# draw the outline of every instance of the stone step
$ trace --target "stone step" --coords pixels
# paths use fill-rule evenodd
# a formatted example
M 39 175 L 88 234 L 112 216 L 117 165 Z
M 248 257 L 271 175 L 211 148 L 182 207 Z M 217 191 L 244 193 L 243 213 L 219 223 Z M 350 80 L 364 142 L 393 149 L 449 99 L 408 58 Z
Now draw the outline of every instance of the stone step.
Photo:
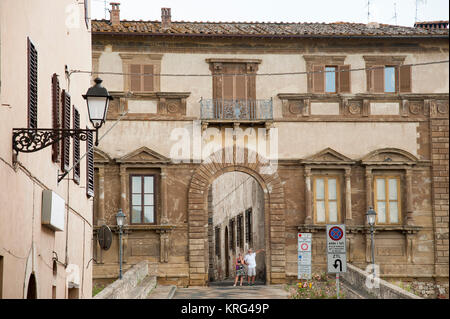
M 157 287 L 151 291 L 147 298 L 148 299 L 172 299 L 177 289 L 175 285 L 157 285 Z
M 157 283 L 156 276 L 147 276 L 135 287 L 128 293 L 128 299 L 146 299 L 150 292 L 155 288 Z

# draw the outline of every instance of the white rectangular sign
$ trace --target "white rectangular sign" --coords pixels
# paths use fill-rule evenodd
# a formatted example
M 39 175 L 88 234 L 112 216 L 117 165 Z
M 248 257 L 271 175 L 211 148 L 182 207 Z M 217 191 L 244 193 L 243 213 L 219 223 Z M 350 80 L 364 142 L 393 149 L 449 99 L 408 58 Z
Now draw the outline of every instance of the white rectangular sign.
M 333 273 L 346 272 L 346 244 L 345 225 L 327 225 L 326 227 L 327 249 L 327 269 L 328 273 Z
M 298 233 L 298 279 L 311 279 L 311 251 L 312 233 Z

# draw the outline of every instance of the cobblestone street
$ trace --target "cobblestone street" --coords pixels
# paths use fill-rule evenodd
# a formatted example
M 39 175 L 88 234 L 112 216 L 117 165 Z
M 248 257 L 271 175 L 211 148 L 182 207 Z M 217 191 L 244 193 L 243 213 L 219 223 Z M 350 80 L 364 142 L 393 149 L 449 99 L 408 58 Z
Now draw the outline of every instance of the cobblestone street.
M 232 282 L 227 281 L 217 285 L 213 284 L 209 287 L 178 288 L 173 298 L 174 299 L 288 299 L 288 293 L 284 285 L 265 285 L 261 283 L 254 286 L 248 286 L 246 282 L 241 286 L 232 287 Z

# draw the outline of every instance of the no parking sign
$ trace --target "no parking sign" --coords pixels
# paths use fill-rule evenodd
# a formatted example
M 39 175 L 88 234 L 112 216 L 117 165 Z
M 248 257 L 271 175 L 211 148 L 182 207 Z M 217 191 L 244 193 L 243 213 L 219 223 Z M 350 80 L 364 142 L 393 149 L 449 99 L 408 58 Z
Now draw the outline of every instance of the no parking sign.
M 327 247 L 327 260 L 328 268 L 327 266 L 328 273 L 335 273 L 346 272 L 346 248 L 345 229 L 345 225 L 327 225 L 326 229 Z

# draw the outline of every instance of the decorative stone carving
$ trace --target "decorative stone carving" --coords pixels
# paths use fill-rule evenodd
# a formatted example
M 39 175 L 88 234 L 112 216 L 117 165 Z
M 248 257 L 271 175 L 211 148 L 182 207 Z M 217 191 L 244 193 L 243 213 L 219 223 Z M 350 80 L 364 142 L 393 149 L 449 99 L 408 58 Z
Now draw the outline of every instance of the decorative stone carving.
M 449 102 L 447 101 L 436 101 L 435 104 L 436 104 L 437 112 L 441 114 L 448 114 L 449 108 Z
M 414 101 L 409 103 L 409 112 L 414 115 L 417 115 L 423 112 L 423 103 Z
M 303 103 L 302 101 L 290 101 L 289 104 L 289 112 L 292 114 L 296 114 L 294 115 L 300 114 L 302 113 Z
M 359 102 L 355 101 L 350 101 L 348 105 L 348 112 L 353 115 L 356 115 L 361 113 L 361 104 Z

